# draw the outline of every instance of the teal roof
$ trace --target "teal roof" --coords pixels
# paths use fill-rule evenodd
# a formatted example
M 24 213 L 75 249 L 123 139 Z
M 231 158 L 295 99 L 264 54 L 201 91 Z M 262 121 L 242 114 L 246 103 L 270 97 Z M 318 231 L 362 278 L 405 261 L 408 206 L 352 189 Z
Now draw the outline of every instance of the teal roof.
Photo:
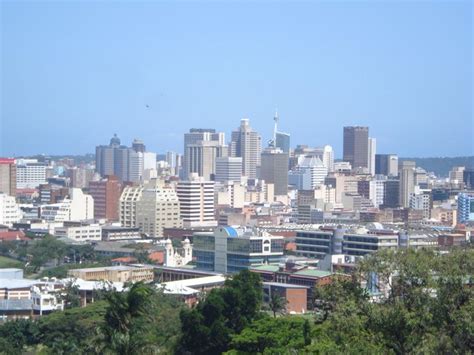
M 279 266 L 278 265 L 266 264 L 264 265 L 252 266 L 251 269 L 260 271 L 264 271 L 275 272 L 279 270 Z
M 229 237 L 238 237 L 238 234 L 235 228 L 228 226 L 226 226 L 222 228 L 227 232 L 227 233 Z

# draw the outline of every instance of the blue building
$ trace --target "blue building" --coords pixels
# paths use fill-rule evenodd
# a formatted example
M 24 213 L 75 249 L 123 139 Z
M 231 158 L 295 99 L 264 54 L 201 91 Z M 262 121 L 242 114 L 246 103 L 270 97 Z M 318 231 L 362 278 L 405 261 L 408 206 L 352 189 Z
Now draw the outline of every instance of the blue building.
M 233 273 L 256 266 L 266 264 L 278 263 L 283 255 L 284 247 L 284 238 L 281 236 L 274 236 L 264 231 L 244 227 L 240 228 L 234 228 L 228 226 L 218 227 L 211 232 L 198 232 L 193 234 L 193 255 L 196 259 L 197 269 L 212 271 L 223 273 Z
M 460 193 L 458 196 L 457 220 L 459 224 L 460 223 L 474 222 L 474 194 Z
M 276 132 L 275 137 L 275 146 L 276 148 L 280 148 L 283 152 L 289 154 L 290 150 L 290 134 L 282 132 Z

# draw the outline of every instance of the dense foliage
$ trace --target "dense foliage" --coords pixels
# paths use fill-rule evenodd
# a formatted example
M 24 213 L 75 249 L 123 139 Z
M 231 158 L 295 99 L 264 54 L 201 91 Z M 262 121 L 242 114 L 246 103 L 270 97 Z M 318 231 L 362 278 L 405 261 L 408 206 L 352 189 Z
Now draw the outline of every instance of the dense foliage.
M 363 260 L 352 278 L 336 277 L 331 284 L 316 287 L 314 294 L 315 313 L 298 316 L 274 316 L 282 312 L 282 301 L 275 297 L 266 308 L 271 311 L 263 311 L 261 280 L 256 274 L 245 271 L 226 281 L 223 288 L 211 290 L 193 309 L 183 308 L 175 300 L 142 283 L 134 284 L 127 293 L 105 293 L 103 300 L 84 308 L 75 308 L 45 316 L 36 322 L 26 320 L 9 322 L 0 327 L 0 347 L 6 355 L 24 352 L 51 354 L 75 353 L 80 354 L 142 354 L 165 353 L 188 354 L 285 354 L 300 353 L 323 354 L 329 353 L 402 354 L 435 353 L 468 354 L 474 353 L 474 250 L 453 250 L 445 255 L 432 250 L 404 250 L 379 252 Z M 360 287 L 370 280 L 368 287 Z

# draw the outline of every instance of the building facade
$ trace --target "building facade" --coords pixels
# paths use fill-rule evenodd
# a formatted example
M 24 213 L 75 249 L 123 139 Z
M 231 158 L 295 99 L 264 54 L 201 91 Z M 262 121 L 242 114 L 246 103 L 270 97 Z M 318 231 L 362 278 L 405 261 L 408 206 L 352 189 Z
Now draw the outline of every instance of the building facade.
M 242 157 L 242 173 L 249 178 L 257 178 L 257 168 L 260 164 L 261 152 L 261 136 L 255 131 L 251 127 L 248 119 L 245 118 L 241 120 L 241 124 L 238 130 L 232 132 L 230 151 L 230 155 L 233 157 Z
M 353 169 L 365 168 L 369 167 L 368 161 L 369 151 L 368 146 L 369 140 L 368 142 L 369 127 L 352 126 L 344 127 L 343 132 L 343 160 L 350 163 Z

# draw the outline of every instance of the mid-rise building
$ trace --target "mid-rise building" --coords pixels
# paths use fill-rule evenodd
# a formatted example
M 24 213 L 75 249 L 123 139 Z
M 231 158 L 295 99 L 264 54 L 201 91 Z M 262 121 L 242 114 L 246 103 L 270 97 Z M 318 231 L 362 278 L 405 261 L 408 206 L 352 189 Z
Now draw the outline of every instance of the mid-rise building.
M 101 232 L 101 226 L 98 224 L 78 224 L 68 225 L 66 223 L 64 227 L 55 227 L 55 236 L 58 237 L 68 238 L 77 242 L 95 241 L 99 241 L 102 239 Z
M 5 225 L 11 227 L 15 223 L 19 222 L 22 218 L 22 214 L 21 210 L 14 197 L 4 193 L 0 193 L 0 225 Z
M 343 160 L 350 163 L 353 169 L 368 168 L 369 164 L 368 163 L 369 150 L 368 146 L 369 142 L 368 140 L 369 128 L 367 127 L 353 126 L 344 127 L 343 145 Z
M 251 127 L 248 119 L 245 118 L 241 120 L 241 124 L 238 130 L 232 132 L 230 151 L 232 157 L 241 157 L 242 159 L 243 174 L 249 178 L 257 178 L 257 168 L 260 164 L 261 142 L 261 136 L 255 131 Z
M 16 182 L 17 177 L 15 161 L 14 159 L 0 158 L 0 193 L 7 194 L 11 196 L 16 196 L 16 188 L 17 180 Z
M 117 177 L 113 176 L 109 176 L 99 181 L 91 181 L 89 184 L 89 192 L 94 200 L 94 217 L 100 219 L 106 219 L 111 221 L 115 221 L 119 220 L 119 198 L 120 200 L 122 186 Z
M 147 184 L 143 189 L 141 197 L 136 203 L 136 225 L 133 227 L 139 227 L 142 232 L 152 237 L 161 237 L 163 234 L 163 229 L 167 228 L 182 227 L 182 222 L 180 216 L 180 205 L 178 197 L 175 190 L 160 180 L 154 180 Z
M 39 162 L 35 159 L 17 159 L 16 162 L 16 189 L 24 189 L 37 188 L 41 184 L 46 184 L 47 182 L 46 169 L 47 171 L 47 164 Z
M 71 188 L 69 191 L 69 196 L 59 203 L 40 205 L 40 217 L 49 222 L 79 221 L 94 219 L 94 199 L 89 195 L 83 193 L 81 189 Z
M 259 265 L 275 263 L 278 263 L 283 255 L 284 247 L 284 238 L 280 236 L 274 236 L 264 231 L 260 231 L 255 229 L 235 228 L 226 226 L 227 227 L 218 227 L 212 232 L 201 232 L 193 234 L 193 254 L 196 258 L 197 268 L 202 270 L 206 270 L 224 273 L 233 273 Z
M 121 226 L 126 227 L 134 227 L 137 225 L 136 218 L 136 209 L 137 203 L 141 198 L 144 188 L 143 184 L 138 186 L 126 186 L 122 192 L 119 201 L 119 218 Z
M 397 249 L 399 245 L 399 237 L 398 233 L 391 231 L 369 231 L 363 228 L 349 230 L 342 228 L 325 228 L 327 229 L 316 230 L 298 231 L 296 237 L 296 251 L 297 255 L 313 258 L 322 259 L 329 254 L 342 254 L 358 256 L 362 256 L 383 249 Z
M 457 217 L 458 223 L 464 224 L 465 223 L 474 222 L 474 194 L 460 193 L 458 196 L 458 200 Z
M 185 227 L 216 226 L 214 203 L 214 181 L 207 181 L 195 174 L 190 174 L 190 181 L 180 181 L 177 186 L 176 192 L 179 200 L 181 218 Z
M 431 190 L 421 189 L 415 189 L 415 192 L 410 196 L 409 207 L 412 209 L 419 210 L 423 211 L 423 219 L 431 219 L 431 210 L 433 206 L 432 199 Z

